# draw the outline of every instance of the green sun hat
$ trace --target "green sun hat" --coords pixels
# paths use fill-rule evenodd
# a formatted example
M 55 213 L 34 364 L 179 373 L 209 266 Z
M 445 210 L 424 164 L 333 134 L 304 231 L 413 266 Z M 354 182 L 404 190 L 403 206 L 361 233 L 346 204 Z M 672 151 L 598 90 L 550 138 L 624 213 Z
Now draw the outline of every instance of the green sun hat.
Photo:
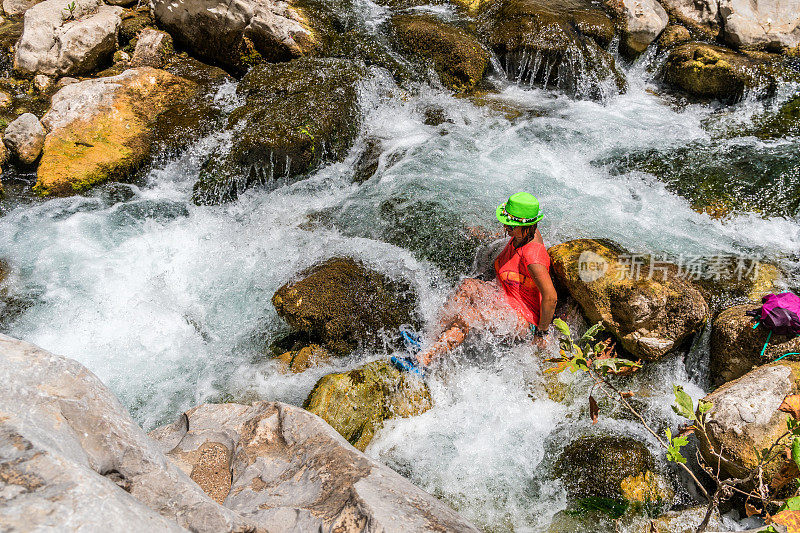
M 509 197 L 508 201 L 497 207 L 496 212 L 496 217 L 502 224 L 510 226 L 529 226 L 537 223 L 544 217 L 540 212 L 538 199 L 530 193 L 522 192 L 518 192 Z

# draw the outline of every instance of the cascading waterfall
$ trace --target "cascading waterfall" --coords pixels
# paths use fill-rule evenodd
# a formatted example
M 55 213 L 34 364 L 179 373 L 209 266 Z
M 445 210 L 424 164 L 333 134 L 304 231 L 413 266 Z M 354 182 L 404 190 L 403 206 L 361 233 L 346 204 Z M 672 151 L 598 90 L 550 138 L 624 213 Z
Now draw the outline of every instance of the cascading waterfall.
M 626 70 L 629 89 L 624 95 L 608 89 L 597 102 L 565 95 L 591 96 L 596 87 L 610 87 L 614 81 L 591 78 L 584 53 L 570 51 L 562 60 L 522 50 L 502 57 L 505 77 L 483 107 L 420 84 L 413 92 L 400 91 L 388 72 L 373 67 L 360 92 L 364 123 L 358 143 L 344 162 L 326 166 L 302 181 L 288 183 L 290 161 L 270 160 L 268 181 L 280 186 L 243 191 L 236 202 L 214 207 L 193 205 L 190 197 L 206 155 L 230 145 L 224 133 L 209 134 L 174 159 L 158 164 L 137 185 L 111 184 L 81 196 L 10 205 L 0 219 L 0 258 L 13 258 L 14 270 L 5 290 L 21 304 L 3 321 L 4 332 L 81 361 L 107 383 L 147 430 L 173 420 L 178 413 L 203 401 L 269 399 L 301 404 L 320 376 L 390 355 L 384 352 L 361 352 L 298 375 L 282 375 L 266 353 L 268 344 L 287 329 L 270 304 L 272 293 L 301 270 L 334 255 L 350 255 L 390 276 L 408 279 L 420 295 L 421 314 L 429 325 L 456 279 L 472 259 L 431 253 L 431 247 L 473 250 L 461 228 L 473 226 L 494 230 L 493 207 L 516 190 L 529 190 L 539 196 L 545 215 L 541 228 L 547 244 L 588 236 L 611 238 L 636 252 L 709 255 L 748 252 L 777 263 L 797 277 L 800 231 L 797 216 L 771 216 L 742 210 L 720 220 L 694 210 L 688 200 L 642 170 L 612 171 L 610 162 L 634 152 L 697 143 L 736 143 L 736 137 L 715 136 L 708 123 L 737 123 L 763 111 L 763 104 L 747 99 L 731 109 L 676 101 L 660 93 L 648 63 L 658 60 L 651 51 Z M 546 531 L 566 503 L 564 487 L 552 474 L 553 463 L 566 443 L 585 433 L 603 431 L 634 435 L 649 445 L 664 472 L 670 472 L 654 440 L 635 421 L 605 416 L 593 427 L 584 406 L 589 384 L 565 374 L 550 382 L 541 372 L 548 365 L 530 345 L 506 345 L 480 337 L 442 362 L 428 379 L 436 406 L 421 416 L 390 421 L 366 451 L 451 505 L 485 531 Z M 685 359 L 680 354 L 649 366 L 629 383 L 640 394 L 648 419 L 676 427 L 678 420 L 669 408 L 673 382 L 698 398 L 708 385 L 695 367 L 704 350 L 700 342 Z M 351 182 L 355 164 L 368 138 L 379 139 L 384 150 L 376 174 L 360 186 Z M 228 113 L 235 105 L 233 83 L 221 87 L 217 104 Z M 424 123 L 424 109 L 440 107 L 448 120 L 434 127 Z M 572 384 L 572 392 L 560 402 L 550 398 L 547 390 Z M 408 240 L 389 238 L 399 227 Z M 687 503 L 690 496 L 679 491 L 676 501 Z M 626 531 L 639 531 L 636 523 L 621 525 Z M 380 9 L 364 10 L 379 19 Z M 799 177 L 784 186 L 797 188 Z

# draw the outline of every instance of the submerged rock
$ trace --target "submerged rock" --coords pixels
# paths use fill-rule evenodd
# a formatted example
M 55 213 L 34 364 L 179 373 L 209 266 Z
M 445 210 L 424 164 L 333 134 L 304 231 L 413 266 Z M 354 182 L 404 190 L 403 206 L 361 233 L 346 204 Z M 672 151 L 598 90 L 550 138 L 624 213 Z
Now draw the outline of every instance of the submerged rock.
M 757 452 L 769 447 L 786 432 L 788 414 L 778 410 L 785 397 L 790 394 L 797 394 L 800 381 L 800 362 L 782 361 L 756 368 L 736 380 L 726 383 L 707 396 L 705 400 L 714 403 L 707 415 L 706 425 L 709 441 L 723 457 L 720 463 L 723 475 L 744 479 L 758 464 Z M 764 469 L 764 482 L 769 484 L 782 465 L 781 461 L 771 461 Z M 711 454 L 705 439 L 699 439 L 701 453 L 708 464 L 717 465 L 718 458 Z
M 718 385 L 738 378 L 751 371 L 754 367 L 768 363 L 787 353 L 800 353 L 800 337 L 772 335 L 763 356 L 761 351 L 768 338 L 768 330 L 763 326 L 753 329 L 755 319 L 746 315 L 746 311 L 760 307 L 757 303 L 736 306 L 725 310 L 714 319 L 712 328 L 709 366 L 712 383 Z M 791 360 L 800 360 L 800 355 L 786 357 Z
M 3 142 L 18 159 L 22 163 L 28 165 L 33 164 L 39 157 L 42 151 L 45 141 L 46 132 L 38 118 L 31 113 L 24 113 L 6 127 L 3 136 Z
M 277 359 L 283 364 L 282 368 L 289 372 L 296 373 L 300 373 L 310 368 L 325 362 L 333 355 L 321 346 L 314 344 L 299 349 L 286 352 L 277 356 Z
M 357 451 L 320 418 L 297 407 L 275 402 L 256 402 L 251 406 L 232 404 L 204 404 L 185 413 L 173 425 L 160 428 L 151 433 L 171 459 L 193 478 L 209 495 L 258 525 L 260 531 L 278 532 L 305 531 L 333 531 L 440 532 L 444 531 L 477 532 L 475 528 L 438 500 L 387 467 Z
M 102 0 L 76 0 L 68 5 L 75 6 L 74 10 L 65 12 L 64 0 L 45 0 L 27 11 L 24 16 L 24 28 L 21 36 L 15 47 L 14 68 L 24 75 L 45 74 L 49 76 L 59 76 L 89 73 L 110 59 L 116 48 L 118 31 L 121 24 L 122 7 L 104 5 Z
M 227 127 L 234 132 L 233 146 L 229 152 L 215 154 L 205 166 L 194 189 L 193 201 L 198 204 L 211 204 L 235 200 L 240 192 L 257 184 L 273 185 L 278 180 L 291 180 L 315 169 L 321 164 L 343 159 L 352 145 L 358 130 L 359 116 L 357 84 L 364 72 L 359 65 L 347 60 L 302 58 L 288 63 L 257 65 L 243 78 L 237 90 L 247 101 L 231 114 Z
M 284 285 L 274 294 L 272 301 L 279 315 L 285 319 L 293 329 L 306 332 L 312 340 L 317 340 L 325 347 L 339 354 L 347 353 L 361 345 L 377 346 L 382 340 L 381 332 L 385 330 L 395 332 L 402 324 L 415 324 L 417 320 L 415 314 L 416 295 L 407 282 L 391 279 L 349 258 L 333 258 L 300 274 L 298 281 Z
M 625 89 L 624 77 L 617 68 L 612 55 L 604 49 L 614 37 L 614 27 L 611 19 L 602 9 L 586 0 L 488 0 L 480 9 L 478 20 L 478 31 L 500 57 L 508 77 L 523 82 L 557 88 L 578 97 L 600 99 Z
M 624 258 L 633 256 L 611 241 L 579 239 L 551 247 L 549 251 L 555 276 L 582 308 L 590 323 L 602 321 L 606 327 L 619 341 L 623 348 L 634 356 L 649 360 L 657 360 L 703 327 L 709 315 L 708 305 L 699 291 L 689 281 L 678 276 L 674 265 L 650 273 L 648 262 L 640 260 L 641 266 L 623 264 Z
M 479 40 L 462 29 L 440 21 L 434 17 L 426 15 L 395 15 L 391 20 L 394 36 L 400 48 L 406 52 L 420 55 L 431 60 L 444 85 L 457 92 L 469 92 L 481 81 L 490 56 L 483 48 Z
M 154 15 L 160 27 L 169 32 L 179 44 L 195 52 L 199 58 L 221 66 L 237 73 L 242 73 L 250 66 L 262 61 L 285 61 L 305 55 L 316 47 L 316 37 L 308 25 L 302 10 L 291 2 L 264 0 L 243 0 L 227 3 L 220 0 L 154 0 L 152 4 Z
M 556 475 L 562 480 L 570 498 L 601 498 L 624 499 L 626 492 L 633 495 L 636 476 L 642 475 L 652 471 L 654 467 L 654 459 L 645 445 L 634 439 L 627 437 L 604 435 L 581 437 L 569 443 L 563 451 L 556 464 Z
M 399 371 L 387 361 L 375 361 L 349 372 L 329 374 L 318 381 L 304 404 L 304 408 L 322 418 L 350 443 L 358 449 L 363 451 L 381 427 L 384 420 L 397 417 L 407 417 L 419 415 L 431 408 L 433 403 L 428 389 L 424 382 L 404 372 Z
M 89 80 L 68 85 L 55 94 L 52 99 L 52 106 L 42 120 L 48 132 L 37 174 L 38 178 L 33 190 L 42 195 L 70 195 L 109 180 L 125 179 L 144 161 L 150 152 L 153 124 L 158 116 L 177 102 L 194 94 L 198 88 L 196 84 L 162 70 L 144 67 L 128 70 L 118 76 Z
M 703 520 L 707 512 L 707 507 L 702 505 L 682 510 L 670 511 L 650 521 L 647 527 L 642 529 L 639 533 L 695 533 L 697 527 Z M 723 531 L 725 527 L 722 523 L 719 513 L 716 509 L 712 514 L 708 524 L 707 531 Z
M 70 529 L 92 531 L 109 530 L 110 523 L 130 531 L 185 531 L 212 532 L 254 527 L 253 523 L 218 505 L 163 455 L 159 448 L 133 421 L 127 411 L 97 377 L 77 362 L 48 352 L 34 345 L 0 335 L 0 379 L 9 384 L 0 393 L 0 483 L 4 488 L 0 503 L 0 529 L 5 531 L 56 530 L 69 523 Z
M 672 48 L 663 70 L 664 80 L 693 95 L 716 98 L 729 102 L 739 102 L 746 92 L 762 97 L 770 96 L 774 93 L 778 80 L 797 77 L 783 67 L 780 59 L 767 54 L 755 55 L 747 55 L 714 45 L 692 42 Z

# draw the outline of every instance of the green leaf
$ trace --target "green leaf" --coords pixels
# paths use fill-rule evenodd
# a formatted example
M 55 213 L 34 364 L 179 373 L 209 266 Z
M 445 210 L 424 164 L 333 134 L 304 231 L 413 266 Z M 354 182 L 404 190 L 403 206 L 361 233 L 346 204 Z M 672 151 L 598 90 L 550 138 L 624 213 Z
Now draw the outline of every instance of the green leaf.
M 787 510 L 796 511 L 800 511 L 800 496 L 797 497 L 789 498 L 785 503 L 780 509 L 780 511 Z
M 693 407 L 693 402 L 690 396 L 683 390 L 682 386 L 673 385 L 676 404 L 672 406 L 674 412 L 680 416 L 692 420 L 696 420 L 696 416 Z
M 800 469 L 800 437 L 795 436 L 792 440 L 791 455 L 792 459 Z
M 567 337 L 571 337 L 570 327 L 560 318 L 557 318 L 552 321 L 552 323 L 556 328 L 560 332 Z
M 705 401 L 701 399 L 699 400 L 698 401 L 698 408 L 701 414 L 704 414 L 710 410 L 713 406 L 713 402 L 711 402 Z
M 583 335 L 579 341 L 584 341 L 593 340 L 596 334 L 604 329 L 602 322 L 598 322 L 598 323 L 589 328 Z

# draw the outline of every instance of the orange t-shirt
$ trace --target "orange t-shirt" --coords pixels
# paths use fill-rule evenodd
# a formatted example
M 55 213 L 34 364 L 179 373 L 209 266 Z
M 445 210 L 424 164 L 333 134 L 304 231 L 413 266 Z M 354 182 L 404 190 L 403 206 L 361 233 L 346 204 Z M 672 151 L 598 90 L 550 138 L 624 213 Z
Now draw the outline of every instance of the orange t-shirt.
M 494 263 L 498 283 L 503 287 L 508 302 L 515 309 L 530 323 L 538 325 L 540 317 L 541 295 L 537 286 L 528 269 L 528 265 L 535 264 L 541 264 L 550 269 L 550 259 L 544 244 L 532 241 L 516 249 L 511 238 Z

